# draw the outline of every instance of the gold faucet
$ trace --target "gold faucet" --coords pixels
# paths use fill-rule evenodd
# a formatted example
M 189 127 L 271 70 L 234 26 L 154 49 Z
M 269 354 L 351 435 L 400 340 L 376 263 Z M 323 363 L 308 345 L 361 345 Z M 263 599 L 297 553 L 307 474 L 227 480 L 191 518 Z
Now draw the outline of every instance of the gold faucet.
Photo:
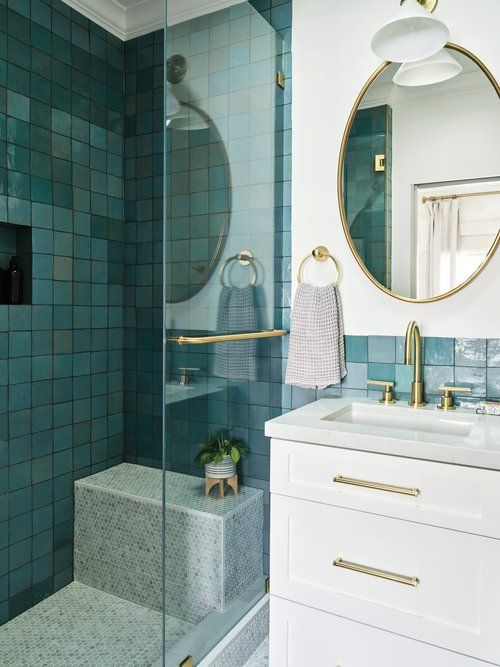
M 408 405 L 415 407 L 422 407 L 426 404 L 423 401 L 422 363 L 422 354 L 421 337 L 419 327 L 415 321 L 411 321 L 407 327 L 405 343 L 405 365 L 411 365 L 412 361 L 412 345 L 413 347 L 414 380 L 412 384 L 411 393 L 411 398 Z

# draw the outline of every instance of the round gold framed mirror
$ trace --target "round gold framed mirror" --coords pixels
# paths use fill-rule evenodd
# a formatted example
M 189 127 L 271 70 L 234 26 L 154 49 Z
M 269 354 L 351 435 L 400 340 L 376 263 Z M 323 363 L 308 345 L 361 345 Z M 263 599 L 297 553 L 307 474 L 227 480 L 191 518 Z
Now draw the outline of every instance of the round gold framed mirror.
M 400 300 L 419 303 L 437 301 L 462 290 L 483 271 L 500 244 L 500 86 L 490 71 L 474 54 L 457 45 L 447 44 L 446 48 L 430 59 L 408 65 L 385 62 L 373 74 L 359 93 L 347 123 L 342 142 L 338 170 L 338 194 L 341 218 L 348 243 L 358 263 L 369 279 L 383 291 Z

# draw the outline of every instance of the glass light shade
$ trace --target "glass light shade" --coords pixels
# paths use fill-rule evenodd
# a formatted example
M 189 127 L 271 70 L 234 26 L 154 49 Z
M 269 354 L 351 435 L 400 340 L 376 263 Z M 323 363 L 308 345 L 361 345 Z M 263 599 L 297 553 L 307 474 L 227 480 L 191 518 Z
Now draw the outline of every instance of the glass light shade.
M 371 46 L 375 54 L 386 61 L 406 63 L 422 60 L 435 54 L 443 48 L 449 39 L 449 30 L 447 26 L 419 4 L 418 0 L 406 0 L 395 15 L 381 28 L 377 31 L 372 40 Z
M 423 60 L 411 63 L 403 63 L 393 78 L 393 82 L 400 86 L 415 87 L 429 85 L 446 81 L 456 76 L 461 73 L 462 67 L 458 61 L 449 54 L 446 50 L 443 49 L 436 54 Z

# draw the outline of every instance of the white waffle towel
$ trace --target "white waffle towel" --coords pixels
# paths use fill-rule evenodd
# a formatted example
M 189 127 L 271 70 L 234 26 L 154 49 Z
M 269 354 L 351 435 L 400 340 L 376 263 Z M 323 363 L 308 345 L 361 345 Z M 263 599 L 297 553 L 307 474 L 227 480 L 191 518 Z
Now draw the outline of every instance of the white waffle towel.
M 285 383 L 302 387 L 323 389 L 331 385 L 338 384 L 347 373 L 345 362 L 344 329 L 341 302 L 336 285 L 320 287 L 299 283 L 297 290 L 291 317 L 290 343 Z
M 258 321 L 254 287 L 250 285 L 242 288 L 229 286 L 223 286 L 220 294 L 217 323 L 217 332 L 223 334 L 252 332 L 257 330 Z M 215 347 L 215 365 L 214 374 L 219 377 L 237 380 L 255 380 L 257 376 L 257 340 L 241 340 L 217 343 Z

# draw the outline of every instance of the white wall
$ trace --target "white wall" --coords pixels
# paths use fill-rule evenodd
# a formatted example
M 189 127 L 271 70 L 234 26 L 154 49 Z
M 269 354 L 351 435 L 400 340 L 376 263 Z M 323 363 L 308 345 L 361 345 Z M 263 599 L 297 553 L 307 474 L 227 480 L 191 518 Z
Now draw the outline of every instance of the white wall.
M 393 110 L 393 198 L 392 202 L 393 222 L 393 262 L 392 266 L 393 288 L 399 294 L 410 295 L 412 291 L 412 256 L 415 252 L 414 243 L 414 186 L 421 184 L 460 181 L 500 176 L 500 104 L 495 92 L 488 81 L 486 88 L 467 91 L 463 94 L 431 99 L 423 99 L 421 103 L 396 104 Z
M 345 124 L 359 91 L 381 61 L 370 50 L 370 41 L 374 31 L 400 6 L 398 0 L 294 0 L 293 35 L 293 150 L 292 251 L 294 269 L 303 256 L 318 244 L 326 244 L 343 266 L 342 293 L 346 331 L 349 335 L 402 335 L 410 318 L 420 322 L 423 335 L 459 337 L 500 337 L 500 310 L 498 306 L 500 283 L 500 250 L 476 280 L 463 291 L 443 301 L 427 304 L 405 303 L 385 294 L 368 280 L 350 252 L 341 224 L 336 191 L 338 156 Z M 479 0 L 472 4 L 467 0 L 441 0 L 436 12 L 451 28 L 450 40 L 474 52 L 500 80 L 500 52 L 498 46 L 500 27 L 500 2 L 496 0 Z M 316 280 L 326 271 L 325 265 L 310 267 L 310 276 Z

